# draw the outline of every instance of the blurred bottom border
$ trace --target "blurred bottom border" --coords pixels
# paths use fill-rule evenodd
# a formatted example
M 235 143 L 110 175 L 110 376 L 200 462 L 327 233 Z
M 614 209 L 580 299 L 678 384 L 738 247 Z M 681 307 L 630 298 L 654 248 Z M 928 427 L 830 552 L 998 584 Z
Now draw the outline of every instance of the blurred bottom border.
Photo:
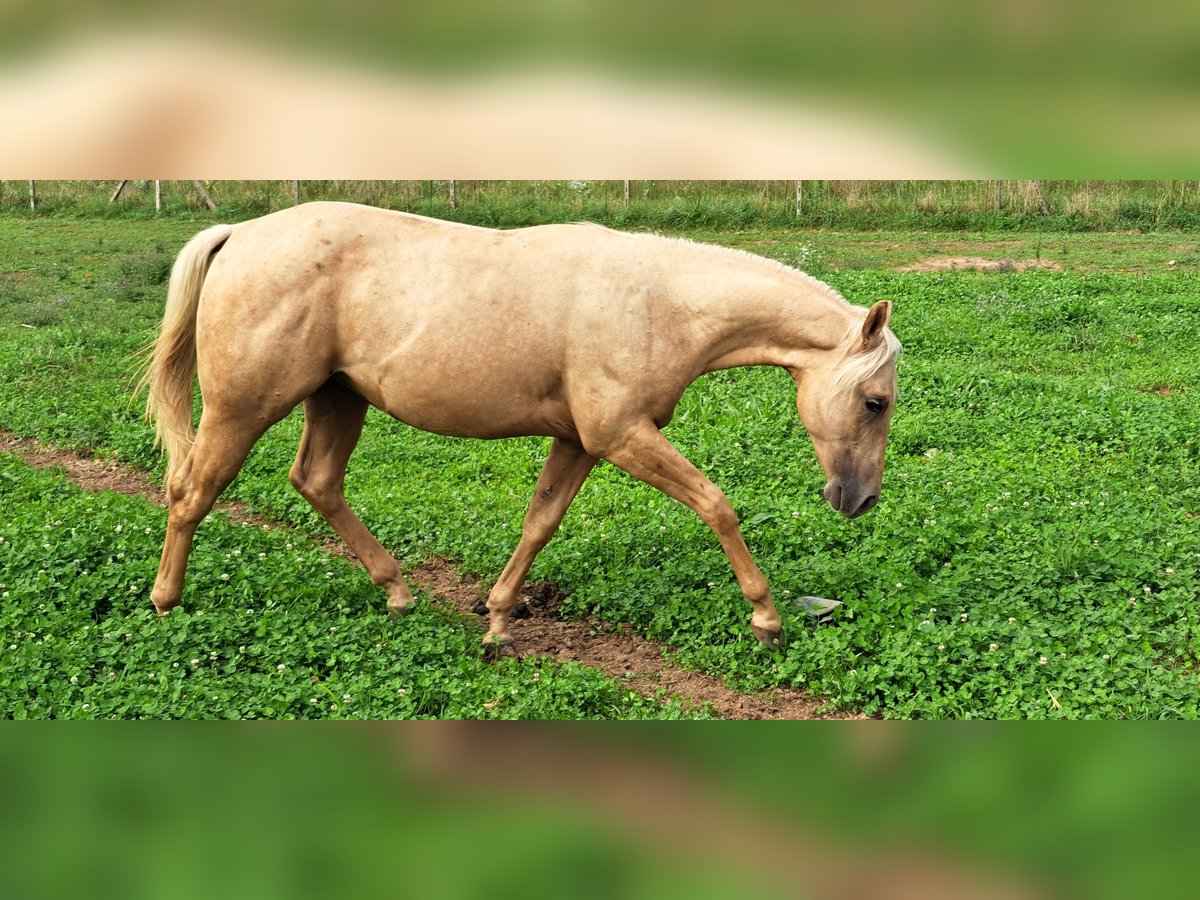
M 587 723 L 371 723 L 343 724 L 170 723 L 10 724 L 0 748 L 4 869 L 9 896 L 117 895 L 125 897 L 318 896 L 403 889 L 431 897 L 479 896 L 499 888 L 526 896 L 743 896 L 923 898 L 1114 897 L 1172 895 L 1185 887 L 1196 835 L 1195 735 L 1176 724 L 1100 723 L 1072 726 L 971 723 L 676 723 L 668 727 Z

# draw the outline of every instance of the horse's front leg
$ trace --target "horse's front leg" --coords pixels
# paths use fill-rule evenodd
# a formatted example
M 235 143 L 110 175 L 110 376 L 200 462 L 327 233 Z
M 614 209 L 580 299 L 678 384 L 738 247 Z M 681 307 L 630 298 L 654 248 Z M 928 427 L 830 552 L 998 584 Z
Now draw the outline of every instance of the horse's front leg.
M 508 564 L 489 594 L 487 605 L 489 612 L 489 629 L 483 641 L 490 655 L 499 655 L 505 647 L 512 647 L 512 638 L 509 632 L 510 615 L 517 602 L 520 588 L 536 556 L 555 533 L 568 507 L 589 473 L 598 461 L 575 442 L 555 439 L 538 480 L 524 523 L 520 542 Z
M 743 594 L 753 607 L 752 630 L 757 639 L 772 650 L 781 650 L 785 644 L 780 616 L 773 602 L 769 584 L 755 563 L 740 533 L 736 514 L 723 492 L 706 477 L 667 440 L 653 423 L 647 420 L 636 425 L 613 440 L 605 447 L 604 458 L 628 473 L 692 508 L 717 536 L 730 562 Z

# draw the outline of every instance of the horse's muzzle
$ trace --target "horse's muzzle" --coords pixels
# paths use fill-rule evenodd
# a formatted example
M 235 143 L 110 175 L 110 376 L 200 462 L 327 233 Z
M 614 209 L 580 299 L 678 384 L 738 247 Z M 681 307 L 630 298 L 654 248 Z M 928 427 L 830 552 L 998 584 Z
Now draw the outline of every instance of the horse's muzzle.
M 878 493 L 863 494 L 856 486 L 846 484 L 838 480 L 833 480 L 826 485 L 823 494 L 829 504 L 847 518 L 855 518 L 865 513 L 875 506 L 879 498 Z

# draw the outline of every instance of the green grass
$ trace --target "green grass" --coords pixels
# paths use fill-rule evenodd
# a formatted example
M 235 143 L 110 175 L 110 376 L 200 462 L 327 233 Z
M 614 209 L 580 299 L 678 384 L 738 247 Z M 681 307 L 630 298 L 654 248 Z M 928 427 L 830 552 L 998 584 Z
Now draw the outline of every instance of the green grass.
M 146 602 L 161 541 L 162 511 L 143 500 L 110 493 L 89 494 L 66 484 L 60 472 L 32 470 L 9 454 L 0 454 L 0 479 L 6 502 L 0 521 L 0 633 L 5 663 L 0 671 L 0 708 L 11 718 L 660 718 L 681 716 L 678 705 L 639 698 L 600 673 L 575 664 L 526 659 L 486 663 L 479 652 L 480 624 L 428 599 L 398 626 L 382 615 L 364 570 L 323 553 L 292 533 L 232 523 L 218 513 L 202 524 L 190 562 L 192 576 L 204 586 L 204 600 L 160 618 Z
M 1196 717 L 1198 695 L 1196 597 L 1200 590 L 1200 395 L 1200 278 L 1175 235 L 1021 235 L 1019 239 L 1066 260 L 1065 272 L 902 274 L 889 269 L 940 250 L 979 256 L 930 233 L 901 234 L 884 247 L 879 235 L 750 228 L 688 232 L 808 265 L 854 300 L 891 297 L 905 352 L 882 501 L 870 515 L 852 522 L 837 517 L 818 496 L 823 478 L 796 416 L 791 381 L 774 370 L 735 370 L 705 377 L 686 394 L 667 435 L 727 492 L 743 519 L 746 538 L 774 588 L 793 641 L 785 656 L 771 656 L 749 636 L 748 614 L 716 541 L 691 512 L 607 466 L 597 468 L 531 574 L 570 590 L 565 612 L 624 623 L 671 648 L 678 660 L 746 689 L 798 684 L 840 706 L 900 717 Z M 162 261 L 208 220 L 199 216 L 157 222 L 24 219 L 0 221 L 5 249 L 0 295 L 0 428 L 66 447 L 86 447 L 161 472 L 149 431 L 128 395 L 136 349 L 150 339 L 162 308 Z M 350 501 L 383 542 L 407 562 L 442 553 L 489 580 L 497 576 L 519 536 L 521 518 L 547 445 L 543 439 L 464 442 L 421 433 L 373 412 L 347 478 Z M 179 624 L 219 620 L 240 634 L 260 628 L 262 607 L 219 580 L 235 549 L 253 561 L 272 538 L 214 524 L 200 531 L 185 598 L 188 614 L 159 623 L 130 586 L 147 586 L 156 562 L 163 515 L 146 507 L 119 583 L 102 586 L 134 620 L 123 630 L 167 642 Z M 292 649 L 335 624 L 357 652 L 373 653 L 382 602 L 359 571 L 339 568 L 299 615 L 271 621 L 264 636 Z M 230 491 L 254 508 L 316 535 L 328 529 L 285 481 L 301 425 L 295 415 L 267 433 Z M 419 659 L 423 640 L 455 644 L 465 627 L 428 609 L 413 627 L 415 646 L 388 651 L 348 693 L 358 697 L 387 675 L 387 658 Z M 270 568 L 264 590 L 303 595 L 331 566 L 323 562 Z M 46 508 L 33 506 L 15 567 L 32 579 Z M 786 600 L 806 593 L 844 600 L 830 622 L 819 626 Z M 432 714 L 465 714 L 494 686 L 488 669 L 469 670 L 488 687 L 429 707 Z M 78 529 L 89 517 L 69 503 L 52 517 Z M 548 698 L 518 714 L 568 714 Z M 416 713 L 399 705 L 364 707 L 369 715 Z M 266 714 L 252 690 L 237 714 Z M 201 641 L 169 662 L 209 657 Z M 102 527 L 86 552 L 117 544 Z M 581 701 L 581 714 L 599 714 L 606 701 Z M 288 666 L 307 666 L 321 655 L 299 655 Z M 36 503 L 37 487 L 9 510 Z M 530 686 L 523 668 L 510 683 Z M 66 605 L 79 599 L 60 587 Z

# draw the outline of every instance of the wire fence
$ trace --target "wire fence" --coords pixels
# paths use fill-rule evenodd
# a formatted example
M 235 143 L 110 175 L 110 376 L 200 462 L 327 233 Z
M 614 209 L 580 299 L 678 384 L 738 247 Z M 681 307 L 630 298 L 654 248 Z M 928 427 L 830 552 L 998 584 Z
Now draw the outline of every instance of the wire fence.
M 795 224 L 819 226 L 1010 227 L 1046 226 L 1085 229 L 1124 228 L 1191 228 L 1200 224 L 1200 181 L 959 180 L 955 181 L 849 180 L 674 181 L 670 180 L 347 180 L 167 181 L 0 181 L 0 211 L 111 215 L 219 210 L 232 215 L 259 215 L 309 200 L 342 200 L 497 225 L 513 225 L 582 217 L 625 224 Z

